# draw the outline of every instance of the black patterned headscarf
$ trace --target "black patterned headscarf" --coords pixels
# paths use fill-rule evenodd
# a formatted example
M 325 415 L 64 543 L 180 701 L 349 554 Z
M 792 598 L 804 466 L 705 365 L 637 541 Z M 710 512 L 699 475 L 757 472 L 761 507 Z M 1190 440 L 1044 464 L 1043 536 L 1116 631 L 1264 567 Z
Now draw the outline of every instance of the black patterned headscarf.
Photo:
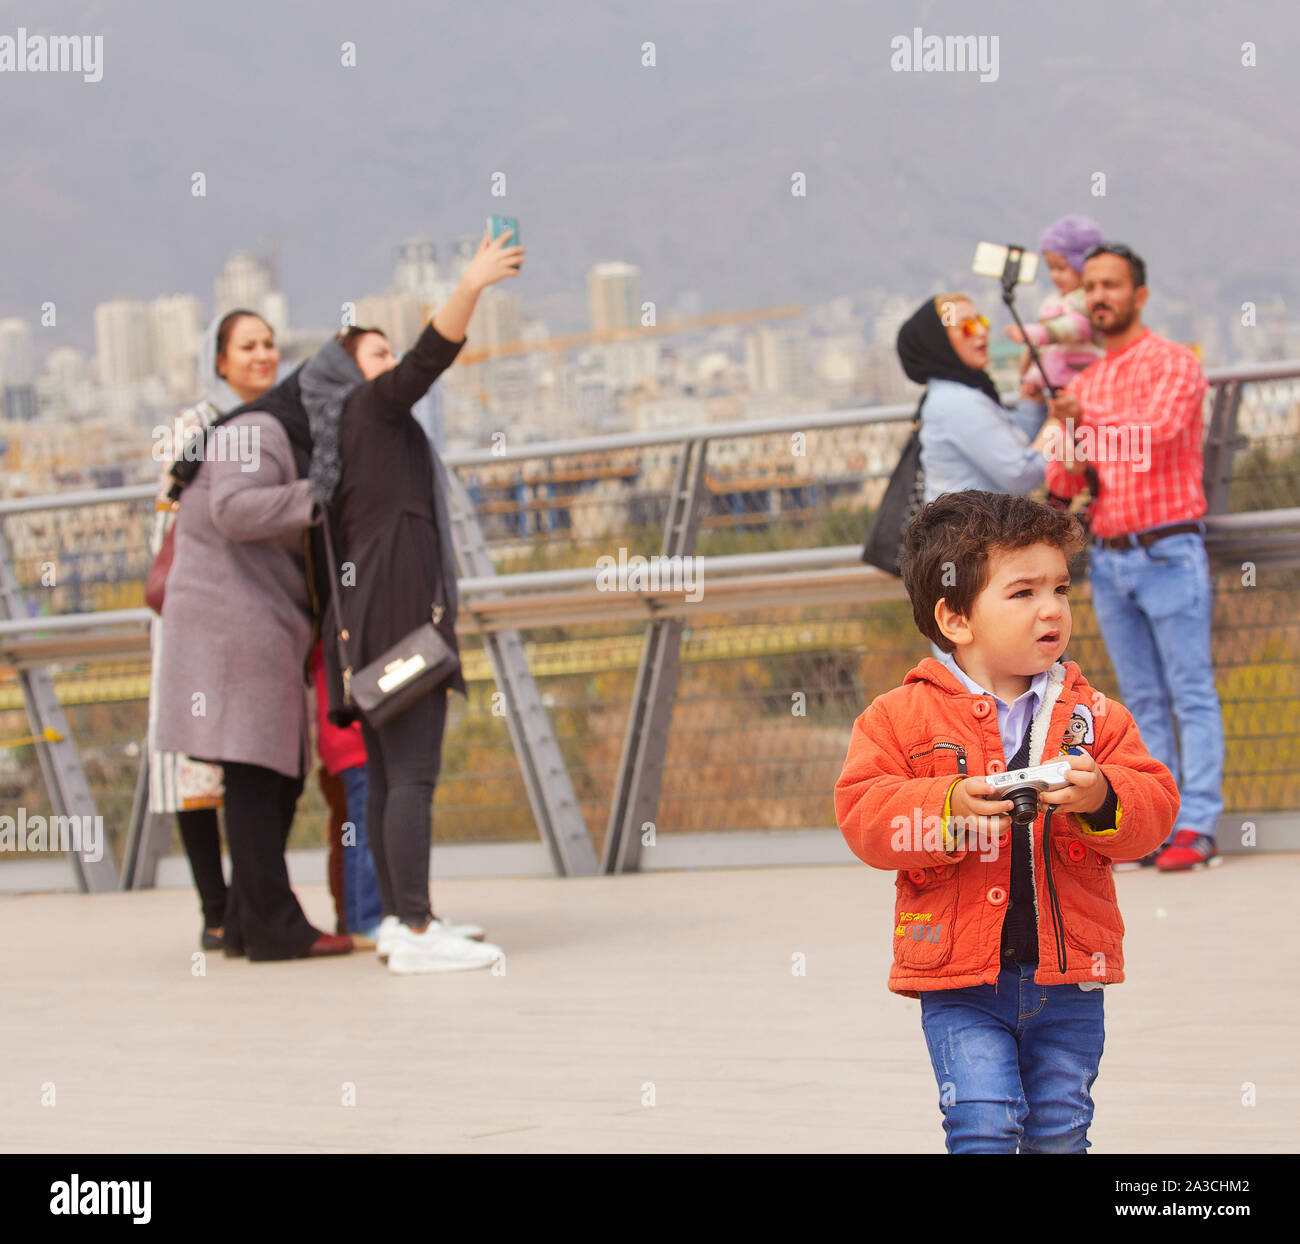
M 901 327 L 897 337 L 897 351 L 906 376 L 916 383 L 927 384 L 935 378 L 950 380 L 982 391 L 1001 406 L 999 394 L 988 372 L 967 366 L 957 355 L 950 341 L 934 299 L 927 299 Z

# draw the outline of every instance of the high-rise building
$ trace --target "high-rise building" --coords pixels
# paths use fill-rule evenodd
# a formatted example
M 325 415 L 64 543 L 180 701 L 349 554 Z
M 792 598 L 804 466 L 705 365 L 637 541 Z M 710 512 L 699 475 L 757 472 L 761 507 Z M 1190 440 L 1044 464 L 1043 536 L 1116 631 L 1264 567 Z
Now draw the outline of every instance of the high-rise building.
M 592 268 L 588 277 L 588 294 L 591 331 L 599 332 L 636 328 L 640 325 L 642 295 L 640 270 L 633 265 L 622 263 L 601 263 Z
M 86 381 L 88 371 L 86 358 L 80 351 L 72 347 L 64 346 L 54 349 L 45 359 L 44 372 L 53 382 L 63 388 L 69 389 Z
M 420 330 L 422 300 L 409 290 L 400 289 L 387 293 L 368 296 L 357 300 L 355 307 L 356 325 L 377 328 L 385 333 L 394 351 L 400 355 L 413 345 Z
M 163 295 L 150 302 L 149 309 L 152 369 L 166 380 L 170 391 L 179 398 L 190 395 L 194 387 L 196 355 L 203 330 L 203 309 L 197 298 L 189 294 Z
M 438 277 L 437 258 L 434 244 L 422 237 L 417 236 L 408 239 L 397 247 L 394 268 L 394 289 L 408 292 L 421 304 L 433 302 Z
M 289 328 L 289 310 L 286 295 L 276 287 L 271 267 L 263 260 L 247 251 L 234 251 L 228 258 L 221 273 L 214 279 L 214 315 L 220 317 L 234 310 L 244 308 L 255 312 L 265 318 L 280 339 L 288 335 Z
M 31 331 L 27 322 L 19 318 L 0 319 L 0 411 L 6 419 L 29 422 L 35 419 L 37 412 L 37 395 L 33 384 L 34 368 Z
M 119 299 L 97 305 L 94 315 L 98 376 L 102 385 L 128 384 L 145 379 L 152 371 L 150 322 L 148 309 L 142 301 Z
M 266 265 L 254 255 L 245 251 L 234 251 L 227 259 L 222 271 L 214 280 L 214 315 L 219 317 L 239 308 L 258 310 L 263 299 L 271 290 L 270 272 Z
M 87 404 L 95 402 L 97 398 L 88 383 L 88 367 L 86 357 L 75 348 L 64 346 L 55 349 L 46 357 L 42 373 L 35 382 L 38 414 L 48 414 L 58 420 L 83 413 Z
M 458 282 L 477 252 L 481 236 L 473 234 L 465 234 L 456 238 L 450 246 L 448 279 L 452 282 Z
M 0 384 L 30 384 L 34 377 L 34 365 L 31 328 L 24 319 L 14 317 L 0 320 Z
M 746 338 L 746 366 L 751 387 L 755 392 L 802 394 L 809 390 L 808 333 L 802 329 L 777 329 L 762 326 Z
M 521 304 L 518 296 L 494 286 L 483 290 L 467 328 L 467 338 L 473 341 L 476 347 L 491 347 L 518 340 L 521 335 Z

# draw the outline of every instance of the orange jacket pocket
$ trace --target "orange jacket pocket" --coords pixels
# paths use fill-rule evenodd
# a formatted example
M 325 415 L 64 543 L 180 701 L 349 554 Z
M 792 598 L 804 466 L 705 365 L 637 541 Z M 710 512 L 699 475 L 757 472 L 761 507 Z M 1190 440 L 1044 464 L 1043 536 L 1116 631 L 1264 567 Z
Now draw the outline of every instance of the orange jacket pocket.
M 954 941 L 954 921 L 957 905 L 957 865 L 899 871 L 896 880 L 896 905 L 894 929 L 894 955 L 896 963 L 916 967 L 931 967 L 947 963 L 952 958 Z
M 1077 839 L 1053 834 L 1053 854 L 1054 874 L 1063 911 L 1067 943 L 1082 951 L 1113 954 L 1121 945 L 1124 928 L 1117 901 L 1109 861 Z

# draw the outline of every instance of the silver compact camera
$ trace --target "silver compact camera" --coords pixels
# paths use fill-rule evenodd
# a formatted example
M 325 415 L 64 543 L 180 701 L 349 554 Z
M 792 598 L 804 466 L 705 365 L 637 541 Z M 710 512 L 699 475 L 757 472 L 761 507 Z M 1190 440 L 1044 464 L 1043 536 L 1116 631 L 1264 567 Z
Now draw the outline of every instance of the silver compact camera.
M 1012 801 L 1011 821 L 1019 825 L 1030 824 L 1036 819 L 1038 808 L 1038 792 L 1062 790 L 1070 785 L 1068 776 L 1071 766 L 1068 759 L 1064 759 L 1027 768 L 1012 769 L 999 773 L 985 775 L 985 779 L 996 793 Z

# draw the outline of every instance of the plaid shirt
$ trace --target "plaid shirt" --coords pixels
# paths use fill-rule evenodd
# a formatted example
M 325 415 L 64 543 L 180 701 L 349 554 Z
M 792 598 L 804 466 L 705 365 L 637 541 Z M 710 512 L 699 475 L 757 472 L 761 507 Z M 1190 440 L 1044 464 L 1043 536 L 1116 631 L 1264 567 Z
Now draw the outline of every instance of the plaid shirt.
M 1202 448 L 1203 401 L 1208 385 L 1192 350 L 1160 337 L 1148 329 L 1121 350 L 1108 353 L 1077 376 L 1067 388 L 1078 397 L 1082 413 L 1075 434 L 1087 458 L 1096 465 L 1101 490 L 1092 514 L 1092 535 L 1112 537 L 1199 518 L 1205 513 Z M 1047 463 L 1046 480 L 1050 492 L 1069 498 L 1085 486 L 1083 474 L 1071 475 L 1060 460 Z

